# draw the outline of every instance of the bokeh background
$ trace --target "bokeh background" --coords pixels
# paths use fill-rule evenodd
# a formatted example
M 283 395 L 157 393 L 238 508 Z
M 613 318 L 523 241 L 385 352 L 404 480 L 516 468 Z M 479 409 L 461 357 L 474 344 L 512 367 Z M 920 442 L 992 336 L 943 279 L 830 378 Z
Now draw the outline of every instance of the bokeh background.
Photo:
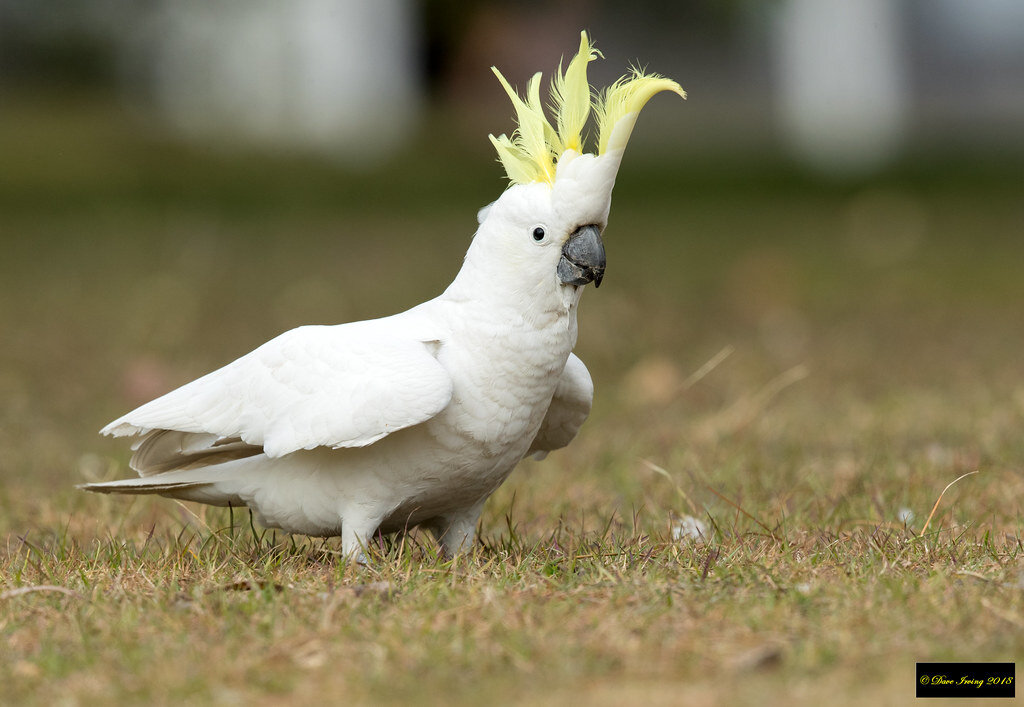
M 1010 0 L 908 2 L 817 0 L 766 2 L 428 2 L 333 0 L 262 2 L 7 0 L 0 8 L 0 462 L 6 532 L 54 522 L 77 503 L 73 482 L 125 473 L 123 445 L 96 438 L 93 431 L 123 411 L 230 360 L 288 327 L 382 316 L 431 298 L 452 279 L 474 227 L 474 214 L 506 185 L 486 135 L 512 130 L 511 108 L 488 68 L 495 63 L 515 84 L 573 54 L 581 27 L 590 29 L 606 59 L 592 65 L 592 83 L 605 86 L 635 62 L 681 81 L 690 99 L 655 98 L 641 120 L 622 170 L 607 238 L 611 265 L 605 287 L 586 296 L 578 351 L 594 371 L 599 391 L 593 422 L 606 449 L 587 461 L 591 482 L 628 507 L 653 493 L 629 459 L 640 457 L 693 474 L 692 440 L 742 434 L 757 418 L 784 448 L 806 450 L 763 470 L 765 487 L 803 473 L 871 475 L 871 455 L 880 448 L 906 449 L 906 464 L 950 474 L 981 465 L 1020 470 L 1019 420 L 1024 406 L 1022 235 L 1024 231 L 1024 9 Z M 910 502 L 913 491 L 874 503 L 880 516 L 896 517 Z M 60 501 L 46 520 L 34 501 L 42 488 Z M 545 468 L 583 473 L 569 458 Z
M 118 414 L 225 362 L 294 325 L 384 316 L 435 295 L 452 279 L 475 225 L 474 214 L 506 184 L 485 135 L 512 130 L 511 108 L 488 68 L 494 63 L 517 84 L 574 52 L 580 27 L 590 29 L 606 59 L 592 65 L 592 83 L 604 86 L 635 62 L 680 80 L 691 96 L 685 104 L 661 95 L 645 111 L 621 173 L 608 238 L 611 264 L 606 286 L 585 299 L 579 351 L 599 382 L 595 420 L 606 420 L 613 450 L 682 465 L 695 428 L 776 381 L 801 381 L 792 403 L 808 427 L 786 424 L 793 446 L 815 439 L 839 459 L 810 454 L 828 469 L 847 463 L 826 437 L 813 437 L 820 422 L 871 431 L 875 444 L 907 445 L 930 464 L 968 468 L 983 460 L 1019 470 L 1022 459 L 989 459 L 983 435 L 1012 437 L 1024 402 L 1023 245 L 1024 9 L 1012 0 L 917 2 L 814 0 L 721 3 L 497 2 L 310 0 L 282 3 L 8 0 L 0 8 L 0 467 L 9 530 L 29 521 L 38 488 L 71 499 L 73 482 L 123 472 L 124 450 L 93 432 Z M 733 354 L 717 375 L 694 388 L 692 374 L 721 352 Z M 628 505 L 646 492 L 622 480 L 612 487 Z M 995 408 L 1003 411 L 994 428 L 977 429 Z M 888 499 L 880 512 L 892 515 L 907 499 Z M 905 416 L 882 417 L 891 406 L 905 406 Z
M 495 63 L 517 84 L 575 51 L 579 28 L 588 28 L 607 58 L 592 65 L 592 83 L 604 86 L 635 62 L 678 79 L 691 94 L 687 104 L 659 96 L 644 113 L 619 180 L 609 239 L 611 266 L 607 287 L 587 297 L 580 348 L 607 386 L 646 358 L 631 380 L 642 398 L 661 388 L 658 376 L 682 379 L 727 345 L 768 369 L 806 363 L 871 373 L 846 385 L 868 388 L 908 382 L 927 371 L 936 394 L 960 371 L 989 382 L 1000 374 L 990 343 L 1005 347 L 1008 389 L 1020 391 L 1022 373 L 1007 344 L 1020 341 L 1024 56 L 1024 8 L 1013 0 L 701 2 L 498 2 L 311 0 L 264 2 L 6 0 L 0 8 L 0 237 L 3 242 L 0 363 L 0 475 L 66 484 L 75 479 L 73 451 L 106 450 L 90 433 L 114 415 L 239 354 L 288 326 L 385 315 L 434 295 L 452 278 L 474 226 L 475 210 L 495 198 L 505 183 L 485 135 L 512 130 L 511 108 L 488 68 Z
M 491 680 L 526 703 L 675 704 L 683 692 L 698 703 L 789 703 L 793 686 L 809 702 L 884 703 L 910 694 L 915 660 L 1012 660 L 1021 653 L 1020 551 L 1024 458 L 1024 4 L 1018 0 L 536 1 L 433 0 L 4 0 L 0 5 L 0 596 L 0 679 L 15 702 L 267 702 L 271 695 L 353 694 L 374 705 L 387 693 L 403 704 L 446 693 L 478 705 L 477 681 Z M 603 286 L 583 297 L 578 350 L 598 385 L 593 414 L 570 449 L 521 465 L 487 505 L 480 530 L 487 550 L 471 574 L 438 575 L 420 544 L 386 578 L 404 599 L 344 599 L 364 574 L 273 536 L 296 559 L 222 542 L 230 515 L 158 500 L 87 496 L 73 484 L 129 475 L 127 445 L 95 434 L 108 421 L 302 323 L 336 323 L 391 314 L 436 295 L 452 280 L 476 225 L 475 214 L 507 185 L 486 134 L 511 131 L 513 110 L 489 68 L 496 64 L 516 86 L 574 53 L 585 27 L 606 58 L 591 65 L 592 83 L 605 86 L 635 62 L 680 81 L 690 98 L 657 95 L 641 116 L 619 176 L 606 241 L 610 266 Z M 28 584 L 62 585 L 69 593 L 16 594 Z

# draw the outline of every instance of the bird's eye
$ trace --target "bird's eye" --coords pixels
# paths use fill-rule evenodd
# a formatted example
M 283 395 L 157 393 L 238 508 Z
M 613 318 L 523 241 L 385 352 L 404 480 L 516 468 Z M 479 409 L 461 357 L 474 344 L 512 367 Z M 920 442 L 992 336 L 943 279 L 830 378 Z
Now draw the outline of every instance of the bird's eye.
M 544 228 L 540 226 L 538 226 L 533 229 L 532 234 L 533 240 L 537 242 L 541 242 L 545 238 L 546 232 Z

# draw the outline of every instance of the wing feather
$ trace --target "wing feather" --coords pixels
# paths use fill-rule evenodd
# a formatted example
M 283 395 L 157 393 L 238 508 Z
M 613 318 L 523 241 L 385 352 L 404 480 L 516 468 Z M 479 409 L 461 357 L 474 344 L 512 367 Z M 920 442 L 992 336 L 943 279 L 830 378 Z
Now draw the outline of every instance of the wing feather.
M 278 457 L 302 449 L 366 446 L 400 429 L 426 421 L 446 407 L 452 396 L 452 380 L 434 355 L 441 340 L 412 333 L 398 321 L 392 318 L 335 326 L 306 326 L 285 333 L 237 360 L 131 412 L 106 426 L 101 433 L 117 436 L 151 433 L 162 430 L 190 433 L 198 437 L 144 438 L 136 455 L 148 448 L 147 464 L 159 464 L 157 452 L 177 447 L 179 454 L 245 454 L 245 446 L 261 448 L 269 457 Z M 231 440 L 231 449 L 224 449 L 224 440 Z
M 582 425 L 589 415 L 592 405 L 594 390 L 592 379 L 587 368 L 575 354 L 570 353 L 545 418 L 527 454 L 542 460 L 549 452 L 565 447 L 574 439 Z

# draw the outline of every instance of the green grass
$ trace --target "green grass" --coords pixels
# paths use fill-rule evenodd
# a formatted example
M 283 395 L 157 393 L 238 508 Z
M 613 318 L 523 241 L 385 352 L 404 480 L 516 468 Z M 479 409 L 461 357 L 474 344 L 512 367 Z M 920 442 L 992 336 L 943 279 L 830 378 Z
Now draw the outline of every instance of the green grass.
M 451 163 L 451 173 L 422 179 L 437 147 L 418 146 L 407 161 L 354 177 L 312 160 L 215 154 L 183 149 L 95 105 L 56 114 L 29 103 L 0 116 L 6 170 L 0 182 L 0 327 L 0 702 L 50 704 L 281 702 L 591 704 L 904 704 L 913 701 L 915 661 L 1017 660 L 1024 652 L 1024 578 L 1021 505 L 1024 491 L 1023 204 L 1007 174 L 953 167 L 930 173 L 914 162 L 869 185 L 814 186 L 767 162 L 745 177 L 685 166 L 685 156 L 637 154 L 623 167 L 607 236 L 610 268 L 604 286 L 584 297 L 578 349 L 598 383 L 594 413 L 574 445 L 541 463 L 525 462 L 488 503 L 475 555 L 445 564 L 419 533 L 380 544 L 368 569 L 340 562 L 336 543 L 251 530 L 248 515 L 159 500 L 88 496 L 72 489 L 81 480 L 127 475 L 125 444 L 95 436 L 96 429 L 131 407 L 230 360 L 288 327 L 386 315 L 435 295 L 454 276 L 481 206 L 503 186 L 484 144 Z M 706 523 L 708 542 L 676 539 L 672 527 L 686 514 Z M 922 535 L 925 522 L 947 484 L 975 469 L 946 492 Z

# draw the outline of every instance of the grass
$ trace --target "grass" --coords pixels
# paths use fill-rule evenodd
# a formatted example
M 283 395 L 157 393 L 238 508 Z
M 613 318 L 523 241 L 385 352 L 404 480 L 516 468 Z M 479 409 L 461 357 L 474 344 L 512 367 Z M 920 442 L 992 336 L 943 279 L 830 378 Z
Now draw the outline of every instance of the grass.
M 86 496 L 73 483 L 127 474 L 125 445 L 96 437 L 95 430 L 130 407 L 226 362 L 291 326 L 386 315 L 436 294 L 453 276 L 473 226 L 472 214 L 502 187 L 484 149 L 429 184 L 410 179 L 429 154 L 355 178 L 313 161 L 203 154 L 118 124 L 102 107 L 80 106 L 64 120 L 31 103 L 0 116 L 0 142 L 11 157 L 0 185 L 2 260 L 0 269 L 0 648 L 0 703 L 25 704 L 292 702 L 510 704 L 904 704 L 913 700 L 915 661 L 1014 661 L 1024 653 L 1024 580 L 1021 503 L 1024 493 L 1024 331 L 1020 194 L 1005 180 L 953 168 L 929 176 L 915 165 L 870 184 L 825 187 L 762 175 L 724 178 L 698 189 L 701 173 L 641 152 L 623 168 L 608 236 L 610 270 L 602 288 L 584 297 L 578 349 L 599 388 L 594 413 L 573 446 L 541 463 L 525 462 L 487 504 L 477 554 L 446 564 L 418 533 L 380 543 L 368 569 L 340 562 L 336 544 L 254 530 L 246 514 L 156 500 Z M 677 538 L 685 515 L 703 522 L 707 538 Z

